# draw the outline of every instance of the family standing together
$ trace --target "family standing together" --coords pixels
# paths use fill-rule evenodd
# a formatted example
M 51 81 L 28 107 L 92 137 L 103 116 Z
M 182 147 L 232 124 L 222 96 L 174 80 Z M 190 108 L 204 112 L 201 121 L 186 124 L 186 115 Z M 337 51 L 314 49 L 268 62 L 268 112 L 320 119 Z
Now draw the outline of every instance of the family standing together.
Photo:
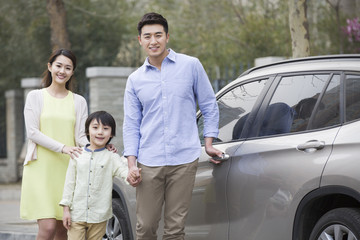
M 147 54 L 144 64 L 129 76 L 124 95 L 124 110 L 123 137 L 125 162 L 120 158 L 115 147 L 109 143 L 115 135 L 116 122 L 109 113 L 102 111 L 95 112 L 89 115 L 86 101 L 83 97 L 72 92 L 73 76 L 76 66 L 76 58 L 70 50 L 62 49 L 55 51 L 49 60 L 44 76 L 42 89 L 31 91 L 27 97 L 24 110 L 25 121 L 28 140 L 28 149 L 24 164 L 20 212 L 21 217 L 25 219 L 37 220 L 39 228 L 37 239 L 101 239 L 105 232 L 106 222 L 111 216 L 112 177 L 119 176 L 136 188 L 136 240 L 157 240 L 156 234 L 162 211 L 164 206 L 164 228 L 163 239 L 185 239 L 184 226 L 191 199 L 192 190 L 201 149 L 196 120 L 197 106 L 204 116 L 204 133 L 206 153 L 211 157 L 221 156 L 222 152 L 212 146 L 212 140 L 218 136 L 219 113 L 213 89 L 202 65 L 197 58 L 178 53 L 166 47 L 169 40 L 169 30 L 167 21 L 161 14 L 149 13 L 144 15 L 138 24 L 138 42 Z M 211 159 L 215 164 L 220 162 Z

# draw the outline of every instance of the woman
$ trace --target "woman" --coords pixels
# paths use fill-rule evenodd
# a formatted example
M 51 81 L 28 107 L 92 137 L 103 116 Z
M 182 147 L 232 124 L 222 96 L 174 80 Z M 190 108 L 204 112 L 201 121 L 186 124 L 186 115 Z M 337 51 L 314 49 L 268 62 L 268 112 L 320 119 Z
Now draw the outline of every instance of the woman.
M 32 220 L 36 219 L 39 227 L 37 240 L 44 239 L 67 239 L 66 230 L 62 224 L 62 209 L 59 205 L 62 195 L 67 167 L 69 162 L 69 157 L 77 156 L 82 152 L 80 147 L 88 143 L 85 133 L 85 122 L 88 114 L 86 101 L 83 97 L 72 92 L 72 86 L 74 79 L 73 75 L 76 67 L 76 56 L 70 51 L 65 49 L 61 49 L 54 52 L 50 57 L 48 63 L 48 69 L 45 71 L 42 83 L 44 88 L 38 90 L 34 90 L 29 93 L 26 100 L 24 111 L 26 129 L 28 140 L 28 147 L 24 165 L 22 184 L 22 189 L 20 211 L 21 218 Z

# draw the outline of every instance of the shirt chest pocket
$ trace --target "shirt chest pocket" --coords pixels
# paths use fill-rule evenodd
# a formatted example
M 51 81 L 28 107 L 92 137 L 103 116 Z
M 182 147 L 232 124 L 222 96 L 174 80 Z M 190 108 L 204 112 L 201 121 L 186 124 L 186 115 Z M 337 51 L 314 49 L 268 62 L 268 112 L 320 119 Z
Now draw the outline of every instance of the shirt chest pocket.
M 169 92 L 172 96 L 179 97 L 183 99 L 193 99 L 194 97 L 194 92 L 192 87 L 192 83 L 190 82 L 186 79 L 176 79 L 173 81 L 169 81 L 167 84 L 169 91 Z
M 104 183 L 104 182 L 106 178 L 109 173 L 106 172 L 109 170 L 104 164 L 98 164 L 95 166 L 94 173 L 94 187 L 97 189 L 101 189 L 103 187 Z

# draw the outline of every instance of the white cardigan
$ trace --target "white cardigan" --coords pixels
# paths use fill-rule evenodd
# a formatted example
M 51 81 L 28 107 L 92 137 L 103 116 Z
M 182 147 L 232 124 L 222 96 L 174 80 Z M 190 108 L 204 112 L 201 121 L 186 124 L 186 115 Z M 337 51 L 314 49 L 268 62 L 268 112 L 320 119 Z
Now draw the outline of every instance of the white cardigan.
M 45 135 L 41 132 L 39 128 L 40 122 L 40 116 L 42 111 L 43 105 L 43 91 L 47 91 L 44 89 L 39 89 L 37 90 L 33 90 L 28 93 L 24 109 L 24 114 L 26 130 L 28 140 L 27 153 L 25 158 L 24 165 L 28 164 L 30 160 L 31 161 L 37 159 L 37 152 L 36 143 L 51 150 L 55 152 L 61 152 L 65 145 Z M 77 94 L 73 93 L 76 117 L 75 128 L 75 142 L 77 146 L 85 146 L 88 142 L 85 132 L 85 122 L 87 118 L 88 114 L 87 104 L 85 98 Z

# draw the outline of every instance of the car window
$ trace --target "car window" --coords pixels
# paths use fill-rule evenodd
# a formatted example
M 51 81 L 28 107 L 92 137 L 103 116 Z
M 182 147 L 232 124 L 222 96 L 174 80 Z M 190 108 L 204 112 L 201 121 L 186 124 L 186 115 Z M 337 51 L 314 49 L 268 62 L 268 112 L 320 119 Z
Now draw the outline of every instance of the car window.
M 219 115 L 219 134 L 218 139 L 215 139 L 215 141 L 220 142 L 227 142 L 235 139 L 239 139 L 244 126 L 244 124 L 256 101 L 266 83 L 267 79 L 258 80 L 246 83 L 231 89 L 223 95 L 218 99 Z M 203 145 L 203 117 L 201 116 L 198 121 L 199 135 Z
M 288 133 L 291 132 L 297 132 L 306 130 L 312 113 L 314 108 L 321 93 L 329 80 L 330 74 L 307 74 L 309 75 L 285 76 L 281 78 L 279 83 L 264 114 L 261 126 L 258 132 L 258 136 L 264 136 Z
M 314 114 L 311 124 L 307 129 L 314 129 L 327 127 L 339 124 L 341 120 L 340 117 L 340 75 L 336 74 L 332 76 L 332 78 Z
M 345 80 L 346 84 L 345 83 L 346 99 L 346 116 L 345 121 L 352 121 L 360 118 L 360 75 L 347 75 Z

